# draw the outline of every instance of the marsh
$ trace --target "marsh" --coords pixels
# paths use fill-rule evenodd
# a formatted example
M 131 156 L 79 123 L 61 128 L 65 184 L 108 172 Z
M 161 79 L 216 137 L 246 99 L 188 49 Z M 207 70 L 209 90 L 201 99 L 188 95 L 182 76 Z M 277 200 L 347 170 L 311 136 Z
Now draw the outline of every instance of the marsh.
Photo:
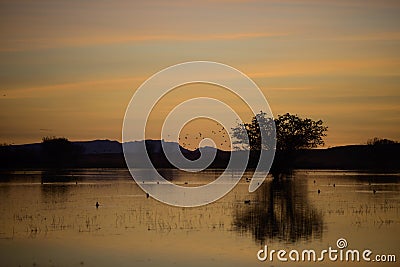
M 337 238 L 346 238 L 349 248 L 371 250 L 375 253 L 400 255 L 400 173 L 374 173 L 350 171 L 337 171 L 305 170 L 297 171 L 289 178 L 274 181 L 270 176 L 255 193 L 248 193 L 248 181 L 251 173 L 247 172 L 236 187 L 223 198 L 211 204 L 195 208 L 182 208 L 169 206 L 147 196 L 136 184 L 126 169 L 78 169 L 58 171 L 31 170 L 2 171 L 0 185 L 0 266 L 233 266 L 275 266 L 290 264 L 275 262 L 258 262 L 256 253 L 267 244 L 269 248 L 298 249 L 324 249 L 328 246 L 335 246 Z M 172 181 L 183 186 L 195 186 L 213 181 L 219 174 L 220 170 L 210 170 L 197 174 L 186 174 L 172 170 L 165 170 Z M 315 262 L 312 266 L 327 265 L 337 266 L 357 264 L 349 262 Z M 311 264 L 299 261 L 295 266 Z M 395 266 L 397 263 L 386 263 L 385 266 Z

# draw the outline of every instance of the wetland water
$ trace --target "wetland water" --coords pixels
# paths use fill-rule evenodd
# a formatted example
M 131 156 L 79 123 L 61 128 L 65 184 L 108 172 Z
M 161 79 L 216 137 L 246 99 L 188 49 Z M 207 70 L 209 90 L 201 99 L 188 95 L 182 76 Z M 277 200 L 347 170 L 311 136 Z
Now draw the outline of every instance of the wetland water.
M 126 169 L 83 169 L 48 172 L 40 170 L 4 171 L 0 173 L 0 266 L 250 266 L 320 266 L 324 265 L 337 266 L 355 265 L 364 266 L 366 262 L 334 262 L 327 259 L 319 262 L 281 262 L 277 260 L 260 262 L 257 258 L 257 252 L 266 245 L 271 249 L 299 250 L 312 249 L 318 252 L 331 246 L 336 249 L 336 240 L 344 237 L 348 243 L 348 248 L 361 250 L 370 249 L 374 254 L 395 254 L 397 262 L 393 263 L 368 262 L 367 266 L 397 266 L 400 258 L 400 174 L 371 173 L 348 171 L 326 171 L 306 170 L 296 171 L 292 178 L 274 182 L 270 177 L 255 193 L 249 193 L 246 177 L 226 196 L 212 204 L 195 208 L 181 208 L 169 206 L 150 198 L 136 185 Z M 170 170 L 164 170 L 165 174 L 177 184 L 192 186 L 214 180 L 218 174 L 219 170 L 210 170 L 200 175 L 186 174 Z M 96 208 L 97 200 L 101 206 Z

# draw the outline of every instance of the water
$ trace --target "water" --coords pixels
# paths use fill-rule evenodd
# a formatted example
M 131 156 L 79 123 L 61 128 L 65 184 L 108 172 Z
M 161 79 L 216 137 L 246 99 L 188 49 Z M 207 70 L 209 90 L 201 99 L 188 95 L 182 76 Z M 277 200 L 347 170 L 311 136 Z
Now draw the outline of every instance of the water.
M 400 259 L 400 174 L 366 173 L 343 171 L 297 171 L 290 180 L 273 181 L 270 177 L 255 193 L 248 193 L 247 173 L 241 181 L 228 195 L 216 202 L 206 206 L 195 208 L 181 208 L 169 206 L 150 198 L 138 187 L 125 169 L 50 171 L 33 170 L 25 171 L 9 171 L 0 173 L 0 266 L 255 266 L 323 266 L 364 265 L 365 263 L 323 261 L 319 262 L 279 262 L 275 257 L 273 261 L 260 262 L 257 258 L 257 252 L 266 245 L 271 249 L 299 250 L 312 249 L 318 252 L 331 246 L 336 249 L 336 242 L 340 237 L 347 240 L 349 249 L 370 250 L 375 254 L 396 254 L 397 263 L 383 263 L 384 266 L 397 266 Z M 165 169 L 163 173 L 178 184 L 192 186 L 212 181 L 220 174 L 220 170 L 212 170 L 200 175 L 187 174 Z M 382 263 L 368 262 L 369 266 L 382 266 Z M 98 200 L 99 208 L 94 205 Z

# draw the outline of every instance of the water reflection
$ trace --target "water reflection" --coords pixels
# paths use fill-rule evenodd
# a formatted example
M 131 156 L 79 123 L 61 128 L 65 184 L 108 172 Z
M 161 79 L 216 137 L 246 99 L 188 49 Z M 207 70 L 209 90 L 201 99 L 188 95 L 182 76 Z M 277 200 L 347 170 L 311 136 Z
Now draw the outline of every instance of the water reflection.
M 42 199 L 43 203 L 62 203 L 67 202 L 68 198 L 69 185 L 61 184 L 43 184 L 41 187 Z
M 59 169 L 53 170 L 55 169 L 49 169 L 51 170 L 46 170 L 42 171 L 41 178 L 41 182 L 42 184 L 47 183 L 74 183 L 78 182 L 78 176 L 74 175 L 74 172 L 70 170 L 66 169 Z
M 236 212 L 234 219 L 235 230 L 241 233 L 250 232 L 256 241 L 262 244 L 266 243 L 266 239 L 275 239 L 286 242 L 293 243 L 301 239 L 308 240 L 312 238 L 317 239 L 322 239 L 323 223 L 322 214 L 310 205 L 307 195 L 307 187 L 305 183 L 298 182 L 294 179 L 275 179 L 270 182 L 263 185 L 256 193 L 254 201 L 254 206 L 251 201 L 249 206 L 240 208 Z
M 69 190 L 72 184 L 76 184 L 78 182 L 70 170 L 43 170 L 41 177 L 41 194 L 43 203 L 55 204 L 60 203 L 62 204 L 68 201 Z
M 1 174 L 5 179 L 0 184 L 0 266 L 32 266 L 34 258 L 37 266 L 80 266 L 80 261 L 84 261 L 84 266 L 114 266 L 116 261 L 118 266 L 191 266 L 198 261 L 198 266 L 257 266 L 256 253 L 264 243 L 274 248 L 302 248 L 321 250 L 341 237 L 346 238 L 352 248 L 365 248 L 384 253 L 395 253 L 399 252 L 400 219 L 400 191 L 399 174 L 371 174 L 337 171 L 297 171 L 293 178 L 277 181 L 267 180 L 255 193 L 248 193 L 248 187 L 251 173 L 247 171 L 242 181 L 222 199 L 205 206 L 194 208 L 182 208 L 165 205 L 146 195 L 135 183 L 126 169 L 88 169 L 57 172 L 29 171 L 15 171 Z M 219 170 L 211 170 L 200 175 L 185 174 L 171 170 L 163 171 L 172 178 L 172 182 L 185 186 L 191 186 L 215 180 Z M 94 204 L 98 201 L 100 205 L 97 210 Z M 375 194 L 371 191 L 372 187 L 378 190 Z M 295 266 L 308 266 L 300 262 Z M 69 255 L 79 255 L 74 258 Z
M 207 184 L 217 179 L 221 175 L 223 174 L 224 170 L 222 169 L 212 169 L 203 171 L 195 172 L 187 172 L 182 170 L 174 169 L 158 169 L 157 172 L 165 179 L 175 184 L 183 186 L 198 186 Z

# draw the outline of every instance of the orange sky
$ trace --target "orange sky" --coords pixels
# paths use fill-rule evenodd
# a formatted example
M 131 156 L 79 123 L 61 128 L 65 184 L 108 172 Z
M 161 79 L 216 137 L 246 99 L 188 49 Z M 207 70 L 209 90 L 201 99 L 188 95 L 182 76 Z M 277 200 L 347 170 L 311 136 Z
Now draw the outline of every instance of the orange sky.
M 329 128 L 326 146 L 363 143 L 374 136 L 400 140 L 400 16 L 400 1 L 348 0 L 319 1 L 315 0 L 251 1 L 230 0 L 220 1 L 18 1 L 0 1 L 0 143 L 23 143 L 38 142 L 46 135 L 64 136 L 72 140 L 112 139 L 120 141 L 124 112 L 136 88 L 149 77 L 163 68 L 186 61 L 205 60 L 220 62 L 233 66 L 246 74 L 256 82 L 268 100 L 274 115 L 288 112 L 323 120 Z M 193 95 L 189 88 L 171 101 L 165 100 L 165 106 L 174 105 L 178 99 L 187 99 Z M 149 138 L 159 137 L 158 126 L 149 129 Z

